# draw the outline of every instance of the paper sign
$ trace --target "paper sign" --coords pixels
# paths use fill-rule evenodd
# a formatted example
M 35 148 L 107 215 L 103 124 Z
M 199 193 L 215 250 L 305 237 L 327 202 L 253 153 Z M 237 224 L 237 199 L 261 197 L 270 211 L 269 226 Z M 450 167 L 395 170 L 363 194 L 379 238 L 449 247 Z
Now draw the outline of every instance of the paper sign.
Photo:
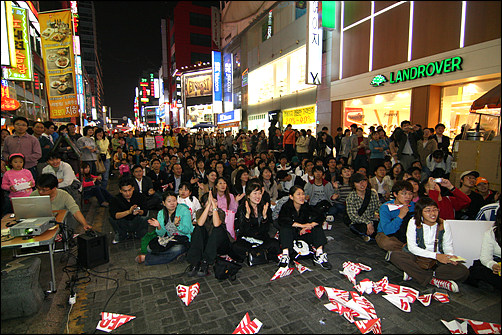
M 239 324 L 232 334 L 254 334 L 258 333 L 262 326 L 262 322 L 255 318 L 253 321 L 250 320 L 249 313 L 246 313 L 246 314 L 240 322 Z
M 344 270 L 342 271 L 338 271 L 342 274 L 345 275 L 348 280 L 354 285 L 356 285 L 356 283 L 355 276 L 361 272 L 361 270 L 368 271 L 372 271 L 371 267 L 368 266 L 361 263 L 353 263 L 349 261 L 348 262 L 344 262 L 343 265 Z
M 101 331 L 110 332 L 124 324 L 137 317 L 133 316 L 126 315 L 113 313 L 101 312 L 101 317 L 102 317 L 101 321 L 97 325 L 96 329 Z
M 448 294 L 436 292 L 433 294 L 433 298 L 438 301 L 442 303 L 449 303 L 449 298 Z
M 404 206 L 402 205 L 400 205 L 388 204 L 389 211 L 392 211 L 400 209 L 400 208 Z
M 279 268 L 274 275 L 270 280 L 270 281 L 290 275 L 293 272 L 294 268 Z
M 377 316 L 373 305 L 369 300 L 362 296 L 360 296 L 355 292 L 351 292 L 352 298 L 357 304 L 363 308 L 365 312 L 370 318 L 371 319 L 377 318 Z
M 385 287 L 389 284 L 388 279 L 385 275 L 380 281 L 376 282 L 374 282 L 373 288 L 374 292 L 378 294 L 378 293 L 382 292 Z
M 468 322 L 469 324 L 477 334 L 500 334 L 501 332 L 501 325 L 499 324 L 485 322 L 472 320 L 469 319 L 457 318 Z
M 460 256 L 455 256 L 449 259 L 452 261 L 461 262 L 465 262 L 466 260 L 466 259 Z
M 381 334 L 381 319 L 379 318 L 375 318 L 377 319 L 356 321 L 355 323 L 356 327 L 360 330 L 362 334 L 366 334 L 370 332 L 373 332 L 373 334 Z
M 342 290 L 334 288 L 332 288 L 324 287 L 325 290 L 329 300 L 332 301 L 336 301 L 340 303 L 344 304 L 349 301 L 350 297 L 349 292 L 347 291 Z
M 371 294 L 373 290 L 373 287 L 374 283 L 368 279 L 367 278 L 360 281 L 361 282 L 353 287 L 361 294 L 365 293 L 367 294 Z
M 323 295 L 325 291 L 325 290 L 323 286 L 319 286 L 314 288 L 316 296 L 320 299 Z
M 185 304 L 187 306 L 188 306 L 199 292 L 200 291 L 200 287 L 199 283 L 197 283 L 190 286 L 178 285 L 177 288 L 177 294 Z
M 432 298 L 432 294 L 428 294 L 420 296 L 419 295 L 418 299 L 425 307 L 429 306 L 431 302 Z
M 299 272 L 302 273 L 306 271 L 312 271 L 311 269 L 305 266 L 304 266 L 298 262 L 296 261 L 294 261 L 296 267 Z
M 449 330 L 452 334 L 467 334 L 467 322 L 458 322 L 457 320 L 453 320 L 449 322 L 445 321 L 446 320 L 441 320 L 441 321 Z
M 407 297 L 402 295 L 396 294 L 392 294 L 388 295 L 384 295 L 383 298 L 384 298 L 400 309 L 405 312 L 411 312 L 411 309 L 410 298 Z

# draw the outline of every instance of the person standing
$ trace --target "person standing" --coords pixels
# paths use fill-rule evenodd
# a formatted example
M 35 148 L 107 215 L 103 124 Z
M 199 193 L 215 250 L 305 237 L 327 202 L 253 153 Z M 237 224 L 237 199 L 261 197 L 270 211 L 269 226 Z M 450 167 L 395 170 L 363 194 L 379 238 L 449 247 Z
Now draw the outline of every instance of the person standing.
M 317 146 L 317 140 L 313 135 L 312 137 L 312 133 L 311 129 L 308 129 L 307 131 L 308 149 L 308 158 L 311 159 L 313 158 L 314 151 L 316 150 Z
M 136 138 L 133 135 L 132 131 L 131 131 L 128 133 L 128 137 L 125 139 L 127 147 L 128 149 L 131 145 L 132 146 L 134 150 L 138 150 L 139 148 Z
M 33 124 L 33 136 L 39 140 L 41 148 L 42 155 L 38 162 L 37 167 L 37 174 L 41 174 L 43 169 L 47 164 L 47 157 L 53 146 L 51 141 L 48 137 L 44 135 L 45 128 L 43 123 L 38 121 Z
M 14 131 L 12 135 L 6 137 L 4 141 L 4 146 L 2 152 L 2 157 L 4 162 L 7 162 L 9 157 L 13 153 L 19 153 L 23 154 L 25 161 L 24 168 L 31 172 L 35 180 L 37 180 L 37 165 L 39 160 L 42 156 L 42 152 L 39 140 L 35 137 L 27 133 L 28 125 L 28 120 L 23 117 L 16 117 L 13 122 L 14 126 Z
M 445 130 L 445 125 L 441 123 L 438 123 L 435 127 L 435 134 L 431 136 L 430 140 L 431 139 L 435 140 L 437 143 L 437 148 L 444 151 L 446 153 L 444 154 L 449 154 L 450 139 L 448 136 L 444 135 L 443 134 Z
M 91 173 L 95 175 L 96 173 L 96 165 L 97 155 L 98 149 L 94 140 L 92 137 L 94 133 L 94 129 L 90 126 L 86 126 L 84 129 L 84 136 L 77 140 L 77 147 L 81 150 L 82 154 L 81 159 L 82 162 L 88 162 L 91 167 Z
M 337 130 L 337 134 L 334 139 L 334 146 L 336 150 L 336 158 L 338 159 L 341 155 L 342 144 L 342 140 L 344 136 L 342 127 L 338 127 Z
M 298 156 L 300 160 L 302 160 L 308 156 L 309 144 L 309 138 L 307 138 L 307 132 L 303 129 L 300 130 L 300 135 L 296 141 L 296 148 L 297 156 Z
M 105 135 L 103 129 L 98 128 L 94 135 L 96 144 L 99 150 L 99 154 L 101 159 L 104 164 L 106 170 L 103 174 L 101 183 L 101 187 L 105 189 L 107 188 L 108 181 L 110 172 L 111 159 L 110 150 L 110 143 L 108 139 Z M 132 139 L 136 140 L 135 138 Z M 137 147 L 137 142 L 136 145 Z
M 353 162 L 354 170 L 357 171 L 360 167 L 364 167 L 368 170 L 368 160 L 367 156 L 366 151 L 369 147 L 369 143 L 368 138 L 363 137 L 363 128 L 359 127 L 356 132 L 356 137 L 352 138 L 351 145 L 351 151 Z
M 373 176 L 376 166 L 383 164 L 385 155 L 384 152 L 389 149 L 387 143 L 384 139 L 380 139 L 380 134 L 375 130 L 371 135 L 371 140 L 369 143 L 370 155 L 369 170 L 369 174 Z
M 283 138 L 283 145 L 287 159 L 288 159 L 289 162 L 295 154 L 296 135 L 294 130 L 292 130 L 292 125 L 288 124 L 284 133 Z
M 438 149 L 438 145 L 435 139 L 431 138 L 430 138 L 432 130 L 432 128 L 424 128 L 423 133 L 423 139 L 420 139 L 417 143 L 417 149 L 420 159 L 421 164 L 424 169 L 428 167 L 427 166 L 426 158 L 431 154 Z
M 392 136 L 398 151 L 392 154 L 395 156 L 403 166 L 405 171 L 409 169 L 414 161 L 419 159 L 417 144 L 418 140 L 422 138 L 423 132 L 418 125 L 411 126 L 410 121 L 405 120 L 401 122 L 401 127 L 396 128 Z

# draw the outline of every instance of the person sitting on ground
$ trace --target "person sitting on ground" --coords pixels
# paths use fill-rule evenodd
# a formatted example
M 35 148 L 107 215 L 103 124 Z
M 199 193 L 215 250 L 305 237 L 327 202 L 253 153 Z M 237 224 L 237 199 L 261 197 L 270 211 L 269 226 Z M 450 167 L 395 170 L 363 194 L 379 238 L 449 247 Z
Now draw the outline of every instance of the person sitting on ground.
M 35 185 L 35 181 L 30 171 L 24 168 L 24 155 L 20 153 L 14 153 L 9 156 L 8 165 L 11 168 L 3 174 L 2 179 L 2 189 L 9 192 L 9 198 L 20 197 L 28 197 L 32 192 Z
M 289 173 L 291 171 L 291 167 L 288 163 L 288 159 L 286 155 L 284 154 L 282 154 L 279 159 L 279 163 L 276 164 L 276 168 L 278 172 L 279 171 L 283 170 Z
M 163 195 L 163 209 L 158 212 L 157 219 L 152 218 L 147 221 L 151 226 L 155 227 L 155 231 L 147 234 L 141 239 L 141 253 L 135 259 L 137 263 L 141 263 L 145 262 L 145 265 L 151 265 L 166 264 L 171 262 L 189 249 L 191 236 L 194 229 L 191 214 L 187 205 L 183 204 L 178 204 L 176 195 L 171 191 L 166 191 Z
M 100 206 L 105 207 L 109 207 L 109 201 L 113 196 L 104 188 L 100 185 L 95 182 L 99 182 L 98 183 L 102 180 L 102 176 L 96 176 L 91 174 L 91 168 L 88 162 L 83 162 L 81 170 L 82 174 L 82 181 L 83 193 L 84 199 L 88 199 L 94 196 L 96 197 Z M 79 178 L 79 175 L 76 177 Z
M 77 222 L 81 224 L 85 231 L 92 229 L 92 226 L 88 224 L 79 207 L 73 198 L 66 191 L 57 188 L 58 184 L 58 180 L 53 174 L 41 174 L 36 181 L 36 186 L 37 190 L 31 193 L 31 196 L 43 196 L 48 195 L 50 198 L 52 210 L 68 210 L 73 216 Z
M 180 185 L 179 190 L 179 194 L 177 198 L 178 204 L 182 203 L 187 205 L 188 206 L 192 216 L 192 218 L 195 223 L 196 220 L 196 213 L 201 207 L 201 205 L 199 201 L 196 197 L 192 196 L 192 188 L 190 183 L 188 182 L 184 182 Z
M 265 166 L 261 171 L 259 179 L 261 180 L 264 186 L 265 193 L 266 191 L 270 197 L 270 200 L 271 206 L 275 206 L 278 198 L 278 186 L 277 182 L 273 179 L 273 175 L 272 172 L 269 167 Z
M 160 209 L 162 200 L 160 195 L 156 193 L 153 187 L 153 183 L 150 177 L 143 175 L 143 169 L 140 165 L 135 165 L 132 169 L 132 173 L 134 177 L 134 187 L 136 191 L 144 195 L 146 202 L 146 210 L 153 209 Z
M 453 159 L 451 155 L 440 149 L 436 150 L 426 158 L 426 165 L 428 170 L 433 178 L 445 178 L 449 179 L 452 167 L 452 163 Z
M 237 211 L 238 206 L 238 202 L 241 198 L 241 195 L 234 197 L 234 195 L 230 193 L 228 181 L 223 177 L 218 177 L 216 180 L 216 184 L 212 191 L 217 201 L 218 208 L 222 209 L 226 214 L 225 218 L 225 222 L 226 228 L 234 240 L 236 238 L 234 226 L 235 220 L 235 215 Z
M 416 179 L 414 177 L 410 177 L 405 180 L 407 181 L 411 184 L 413 188 L 412 195 L 412 201 L 416 203 L 419 200 L 420 196 L 419 197 L 420 182 Z
M 405 172 L 402 164 L 400 163 L 395 163 L 392 167 L 389 173 L 390 178 L 393 186 L 395 182 L 402 180 L 403 180 L 403 176 Z
M 392 193 L 396 199 L 387 202 L 380 206 L 379 215 L 380 219 L 377 230 L 376 241 L 379 247 L 390 252 L 401 249 L 406 242 L 406 226 L 414 211 L 414 204 L 411 200 L 413 196 L 413 187 L 408 181 L 397 181 L 392 188 Z M 386 260 L 390 254 L 389 252 Z
M 365 242 L 369 242 L 371 238 L 376 237 L 376 229 L 378 225 L 378 211 L 380 206 L 380 202 L 376 191 L 368 187 L 368 180 L 366 176 L 356 173 L 350 179 L 354 189 L 347 198 L 347 213 L 350 220 L 349 229 L 358 235 L 360 235 Z
M 382 204 L 390 199 L 392 184 L 391 179 L 390 181 L 390 176 L 386 175 L 386 167 L 382 164 L 375 167 L 375 176 L 369 179 L 372 189 L 376 190 L 378 194 L 380 202 Z
M 314 180 L 308 182 L 305 186 L 305 196 L 310 206 L 314 206 L 315 210 L 320 210 L 323 214 L 326 213 L 327 215 L 336 215 L 337 209 L 336 207 L 332 206 L 333 201 L 339 197 L 339 194 L 335 194 L 335 192 L 332 183 L 328 181 L 323 178 L 324 174 L 323 170 L 321 166 L 315 166 L 313 169 L 314 176 Z M 329 209 L 327 213 L 325 209 Z
M 242 169 L 237 172 L 234 185 L 233 186 L 233 192 L 232 192 L 236 198 L 236 201 L 240 204 L 242 203 L 241 198 L 242 200 L 245 196 L 246 192 L 246 187 L 249 180 L 249 173 L 247 169 Z
M 475 192 L 479 193 L 483 198 L 484 201 L 483 206 L 497 202 L 500 196 L 500 192 L 496 191 L 490 190 L 489 185 L 489 183 L 487 179 L 483 177 L 478 177 L 476 180 L 476 187 Z
M 121 179 L 122 178 L 129 178 L 130 176 L 130 166 L 127 161 L 126 159 L 122 159 L 122 161 L 119 167 L 119 171 Z
M 438 204 L 439 212 L 439 217 L 444 220 L 448 220 L 455 219 L 455 213 L 467 207 L 471 203 L 471 199 L 459 189 L 453 186 L 449 180 L 442 177 L 440 182 L 436 182 L 436 178 L 429 177 L 427 181 L 422 183 L 423 191 L 419 191 L 420 195 L 424 193 Z M 441 186 L 449 191 L 452 195 L 443 196 L 441 190 Z
M 397 267 L 404 272 L 403 280 L 409 280 L 413 279 L 423 286 L 430 284 L 442 289 L 446 289 L 452 292 L 459 292 L 457 281 L 465 281 L 469 275 L 469 271 L 464 265 L 452 260 L 455 258 L 454 253 L 451 227 L 448 222 L 439 218 L 439 209 L 436 203 L 430 198 L 422 198 L 417 203 L 414 217 L 408 221 L 406 234 L 407 240 L 406 245 L 400 250 L 394 250 L 390 256 L 390 261 Z
M 203 207 L 196 211 L 196 223 L 193 231 L 191 235 L 191 240 L 190 247 L 185 258 L 189 264 L 188 271 L 188 276 L 192 277 L 196 275 L 202 277 L 207 276 L 210 265 L 214 263 L 218 254 L 228 254 L 231 250 L 231 243 L 233 240 L 226 229 L 225 224 L 225 212 L 217 206 L 217 200 L 212 196 L 212 192 L 207 192 L 201 198 Z
M 297 175 L 290 174 L 286 171 L 282 170 L 277 172 L 278 189 L 278 193 L 279 197 L 280 198 L 289 194 L 289 191 L 293 185 L 303 186 L 305 183 L 302 179 L 296 176 Z
M 208 192 L 213 189 L 216 184 L 216 179 L 218 178 L 217 173 L 215 170 L 211 170 L 209 171 L 208 171 L 205 178 L 197 182 L 198 186 L 198 196 L 199 200 L 202 196 L 202 195 Z
M 78 202 L 80 201 L 80 197 L 79 190 L 81 184 L 75 175 L 72 167 L 67 163 L 61 160 L 60 154 L 56 152 L 52 152 L 47 156 L 48 160 L 47 161 L 48 165 L 42 169 L 42 173 L 46 174 L 47 173 L 52 174 L 57 177 L 58 181 L 58 188 L 62 189 L 66 191 Z
M 164 191 L 163 186 L 167 185 L 169 176 L 166 172 L 161 169 L 161 164 L 159 159 L 153 159 L 151 162 L 151 166 L 152 168 L 147 175 L 151 179 L 153 184 L 154 190 L 160 194 Z
M 470 205 L 463 208 L 463 209 L 456 211 L 455 216 L 456 219 L 465 220 L 474 220 L 484 203 L 483 197 L 478 193 L 474 191 L 476 181 L 479 176 L 479 172 L 475 171 L 464 171 L 460 176 L 460 190 L 471 199 Z
M 314 180 L 314 176 L 313 171 L 314 165 L 313 161 L 309 160 L 308 159 L 305 163 L 305 167 L 304 174 L 300 177 L 304 180 L 305 184 L 313 180 Z
M 501 277 L 501 233 L 502 211 L 498 208 L 494 226 L 485 232 L 482 243 L 480 259 L 474 261 L 473 265 L 469 268 L 470 274 L 466 282 L 467 284 L 478 287 L 480 281 L 486 282 L 493 286 L 494 289 L 500 291 L 502 282 Z
M 246 197 L 241 205 L 237 209 L 235 224 L 236 240 L 232 247 L 234 256 L 238 262 L 243 262 L 247 254 L 255 250 L 261 250 L 266 252 L 269 258 L 275 260 L 277 255 L 281 252 L 279 241 L 269 236 L 269 232 L 272 220 L 272 213 L 269 202 L 264 199 L 263 194 L 262 185 L 256 182 L 251 182 L 246 189 Z
M 144 195 L 136 191 L 134 186 L 136 183 L 134 179 L 130 178 L 121 178 L 119 181 L 119 194 L 111 199 L 109 210 L 110 216 L 109 221 L 115 232 L 115 237 L 112 242 L 114 245 L 127 239 L 128 233 L 133 233 L 136 238 L 141 238 L 148 232 L 148 224 L 145 217 L 142 216 L 146 214 L 146 201 Z
M 278 265 L 281 268 L 290 266 L 290 255 L 294 258 L 293 251 L 294 253 L 293 244 L 295 240 L 302 240 L 309 245 L 309 250 L 312 246 L 315 250 L 315 254 L 312 261 L 325 269 L 330 270 L 332 266 L 327 257 L 327 253 L 324 250 L 324 246 L 327 242 L 325 234 L 320 224 L 318 219 L 310 206 L 305 201 L 305 194 L 303 189 L 299 186 L 294 185 L 289 191 L 289 199 L 282 207 L 280 211 L 278 220 L 280 228 L 279 236 L 281 245 L 283 249 Z
M 126 159 L 127 161 L 127 154 L 122 151 L 122 147 L 118 147 L 116 152 L 113 156 L 113 163 L 114 169 L 118 169 L 123 159 Z
M 348 196 L 352 190 L 352 186 L 350 182 L 350 179 L 353 174 L 352 170 L 350 166 L 344 166 L 341 170 L 341 182 L 337 181 L 333 183 L 332 182 L 335 194 L 338 195 L 334 200 L 333 205 L 330 209 L 329 215 L 327 215 L 326 220 L 329 222 L 334 222 L 338 214 L 346 215 L 346 200 Z

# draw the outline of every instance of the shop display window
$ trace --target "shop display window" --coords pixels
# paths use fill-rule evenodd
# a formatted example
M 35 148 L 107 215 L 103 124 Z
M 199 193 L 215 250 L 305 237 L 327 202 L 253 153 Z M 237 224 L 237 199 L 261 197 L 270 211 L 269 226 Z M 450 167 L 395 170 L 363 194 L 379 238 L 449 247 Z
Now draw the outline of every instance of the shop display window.
M 500 112 L 500 108 L 478 110 L 471 114 L 470 108 L 473 102 L 500 83 L 500 79 L 494 80 L 475 82 L 466 84 L 443 87 L 441 97 L 441 113 L 440 122 L 447 126 L 444 134 L 452 138 L 461 132 L 462 125 L 467 124 L 469 129 L 475 129 L 479 121 L 480 128 L 483 132 L 494 131 L 497 135 L 499 132 Z
M 382 125 L 389 137 L 396 127 L 400 126 L 400 123 L 405 120 L 410 120 L 411 90 L 404 90 L 406 91 L 395 92 L 347 100 L 343 104 L 343 128 L 349 128 L 353 123 L 363 128 L 364 132 L 368 134 L 369 127 Z

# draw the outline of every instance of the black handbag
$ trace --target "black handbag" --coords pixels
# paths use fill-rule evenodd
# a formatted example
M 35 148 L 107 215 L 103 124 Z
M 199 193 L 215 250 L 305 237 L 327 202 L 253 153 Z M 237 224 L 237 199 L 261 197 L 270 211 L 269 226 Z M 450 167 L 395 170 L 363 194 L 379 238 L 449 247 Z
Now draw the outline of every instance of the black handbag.
M 229 261 L 224 259 L 220 257 L 217 257 L 213 266 L 214 274 L 216 279 L 221 280 L 230 279 L 228 280 L 234 281 L 238 272 L 242 267 L 241 265 L 235 262 Z
M 266 250 L 260 249 L 261 248 L 256 248 L 251 250 L 251 251 L 247 253 L 247 261 L 249 266 L 252 266 L 264 264 L 268 263 L 267 253 Z

